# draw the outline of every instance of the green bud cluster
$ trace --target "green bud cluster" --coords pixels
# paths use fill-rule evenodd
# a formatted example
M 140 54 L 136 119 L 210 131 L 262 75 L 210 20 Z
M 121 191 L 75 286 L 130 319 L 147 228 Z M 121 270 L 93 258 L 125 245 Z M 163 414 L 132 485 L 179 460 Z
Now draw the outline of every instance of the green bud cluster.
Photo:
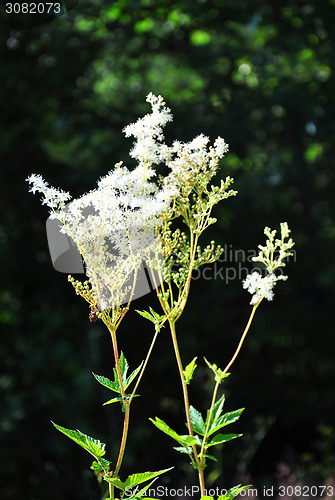
M 268 227 L 265 227 L 264 232 L 268 239 L 267 240 L 265 246 L 259 245 L 258 247 L 260 251 L 258 256 L 253 258 L 253 260 L 263 263 L 269 273 L 273 273 L 275 269 L 286 266 L 284 259 L 294 254 L 289 251 L 294 245 L 293 239 L 289 238 L 290 230 L 287 223 L 284 222 L 280 224 L 281 230 L 281 239 L 275 239 L 277 232 L 276 230 L 272 230 Z

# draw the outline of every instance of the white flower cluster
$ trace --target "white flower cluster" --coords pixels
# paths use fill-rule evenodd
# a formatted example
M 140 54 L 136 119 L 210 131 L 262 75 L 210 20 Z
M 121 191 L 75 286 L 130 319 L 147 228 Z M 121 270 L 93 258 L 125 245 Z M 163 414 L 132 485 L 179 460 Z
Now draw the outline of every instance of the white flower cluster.
M 191 192 L 195 184 L 203 179 L 205 186 L 216 173 L 219 161 L 229 149 L 223 138 L 219 137 L 214 141 L 214 146 L 208 146 L 209 138 L 201 134 L 186 144 L 177 140 L 169 147 L 164 142 L 163 127 L 173 118 L 170 109 L 166 107 L 164 100 L 161 96 L 156 97 L 151 92 L 147 97 L 147 102 L 151 103 L 152 113 L 146 115 L 135 123 L 123 128 L 127 137 L 134 136 L 136 140 L 130 155 L 138 160 L 144 171 L 149 170 L 154 176 L 153 166 L 163 163 L 170 169 L 170 173 L 163 179 L 164 189 L 171 190 L 176 193 L 181 191 L 185 197 Z
M 69 193 L 49 186 L 47 182 L 43 179 L 41 175 L 32 174 L 26 179 L 31 185 L 29 191 L 35 194 L 36 191 L 43 193 L 44 198 L 42 200 L 42 204 L 46 204 L 48 206 L 52 209 L 56 209 L 60 206 L 64 206 L 65 202 L 70 201 L 71 197 Z
M 258 271 L 254 271 L 246 277 L 243 283 L 243 288 L 247 289 L 249 293 L 253 295 L 252 299 L 250 303 L 254 305 L 260 302 L 264 298 L 270 301 L 274 298 L 273 288 L 278 280 L 286 280 L 288 276 L 286 276 L 270 274 L 264 277 L 263 278 Z
M 290 231 L 286 222 L 281 223 L 281 239 L 275 239 L 276 234 L 276 230 L 272 230 L 268 227 L 264 228 L 264 233 L 268 238 L 265 246 L 259 245 L 258 247 L 260 251 L 258 256 L 253 258 L 253 260 L 264 264 L 269 275 L 263 277 L 257 270 L 248 275 L 243 282 L 243 288 L 247 289 L 253 296 L 251 302 L 252 305 L 256 305 L 264 298 L 270 301 L 274 296 L 273 289 L 277 281 L 281 280 L 285 281 L 288 277 L 282 274 L 276 275 L 275 270 L 286 265 L 284 259 L 293 254 L 289 250 L 294 246 L 293 238 L 285 239 L 289 237 Z
M 150 92 L 145 100 L 151 104 L 152 109 L 152 113 L 148 114 L 141 118 L 136 122 L 125 127 L 123 131 L 127 137 L 133 136 L 137 139 L 133 148 L 130 152 L 130 156 L 138 160 L 140 164 L 149 165 L 158 164 L 165 156 L 167 147 L 163 143 L 164 137 L 163 132 L 163 128 L 167 123 L 173 119 L 170 109 L 167 108 L 162 96 L 155 96 Z
M 172 192 L 164 189 L 159 190 L 155 184 L 145 179 L 142 168 L 131 171 L 117 163 L 114 170 L 98 181 L 98 188 L 65 205 L 70 196 L 57 189 L 49 187 L 39 175 L 32 175 L 27 179 L 31 186 L 30 191 L 43 193 L 43 203 L 51 207 L 51 218 L 59 220 L 62 224 L 61 231 L 73 239 L 84 259 L 87 274 L 101 310 L 128 301 L 133 284 L 135 271 L 139 269 L 143 260 L 152 252 L 159 250 L 157 240 L 157 229 L 161 223 L 160 215 L 167 210 L 171 202 Z
M 208 182 L 216 173 L 219 161 L 229 149 L 224 140 L 220 136 L 215 140 L 214 147 L 207 148 L 210 139 L 202 134 L 187 143 L 176 141 L 173 143 L 172 147 L 165 151 L 166 157 L 165 163 L 171 170 L 170 174 L 164 178 L 164 185 L 173 186 L 178 189 L 186 196 L 191 192 L 195 184 L 203 181 L 203 185 L 207 186 Z
M 171 148 L 164 143 L 163 128 L 173 117 L 161 96 L 156 96 L 151 93 L 146 97 L 153 111 L 124 128 L 125 136 L 135 136 L 135 143 L 129 155 L 139 161 L 135 170 L 130 170 L 120 163 L 107 175 L 99 180 L 96 189 L 66 204 L 71 199 L 70 194 L 49 186 L 40 175 L 32 175 L 28 177 L 31 193 L 40 192 L 43 196 L 42 203 L 47 205 L 51 210 L 51 217 L 62 222 L 62 231 L 73 239 L 85 261 L 86 271 L 101 310 L 124 302 L 133 285 L 135 273 L 139 268 L 145 255 L 154 250 L 158 254 L 157 230 L 162 223 L 162 215 L 167 212 L 174 198 L 181 195 L 187 197 L 197 183 L 203 181 L 204 190 L 209 180 L 216 172 L 219 160 L 229 148 L 221 137 L 217 138 L 213 147 L 208 147 L 209 139 L 202 134 L 188 143 L 174 142 Z M 163 163 L 170 168 L 170 173 L 162 179 L 157 177 L 153 166 Z M 219 194 L 213 191 L 212 195 L 213 201 Z

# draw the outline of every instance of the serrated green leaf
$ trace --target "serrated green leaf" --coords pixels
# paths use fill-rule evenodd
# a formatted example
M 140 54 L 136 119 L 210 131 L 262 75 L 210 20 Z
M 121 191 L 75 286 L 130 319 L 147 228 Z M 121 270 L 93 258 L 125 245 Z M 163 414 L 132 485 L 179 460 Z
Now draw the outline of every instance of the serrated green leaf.
M 186 446 L 191 446 L 196 443 L 196 439 L 194 436 L 186 435 L 181 436 L 177 432 L 172 429 L 163 421 L 157 417 L 156 416 L 156 420 L 150 418 L 149 420 L 158 428 L 165 433 L 171 437 L 183 446 L 188 447 Z
M 218 497 L 218 500 L 231 500 L 240 494 L 242 490 L 244 490 L 249 488 L 253 485 L 249 485 L 241 486 L 240 484 L 228 490 L 226 495 L 222 495 Z
M 136 312 L 146 319 L 148 319 L 148 320 L 153 322 L 154 324 L 155 322 L 155 317 L 154 319 L 148 311 L 144 311 L 136 310 Z
M 202 436 L 206 435 L 205 434 L 206 427 L 202 417 L 201 413 L 192 406 L 190 404 L 190 417 L 193 431 Z
M 150 311 L 150 313 L 147 311 L 142 311 L 136 310 L 136 312 L 140 314 L 143 317 L 154 323 L 156 326 L 160 324 L 164 319 L 164 315 L 160 315 L 154 311 L 151 307 L 149 307 Z
M 114 486 L 115 486 L 123 491 L 125 490 L 125 487 L 124 482 L 123 482 L 118 478 L 113 478 L 106 476 L 104 476 L 104 479 L 108 482 Z
M 143 364 L 143 360 L 140 365 L 131 373 L 129 377 L 127 377 L 124 387 L 125 391 L 127 389 L 129 385 L 130 385 L 137 375 L 141 369 Z
M 92 373 L 96 380 L 102 385 L 113 391 L 119 393 L 117 394 L 121 394 L 119 383 L 115 381 L 112 381 L 106 377 L 98 375 L 97 375 L 94 373 Z
M 149 472 L 133 474 L 129 476 L 124 482 L 117 478 L 110 478 L 105 476 L 105 480 L 118 488 L 123 491 L 129 488 L 137 486 L 142 483 L 148 480 L 153 479 L 152 481 L 133 496 L 128 497 L 126 498 L 133 499 L 137 499 L 142 497 L 145 492 L 154 482 L 158 477 L 160 475 L 172 469 L 173 467 L 167 469 L 155 472 Z M 149 500 L 148 497 L 145 499 Z
M 208 434 L 208 438 L 210 436 L 218 430 L 225 426 L 230 424 L 238 420 L 241 414 L 244 410 L 244 408 L 231 412 L 229 412 L 225 414 L 220 417 L 215 421 L 213 423 L 209 430 Z
M 123 387 L 125 388 L 126 381 L 127 377 L 127 374 L 129 366 L 127 361 L 122 351 L 120 357 L 119 361 L 121 374 Z M 114 375 L 115 381 L 118 381 L 119 379 L 116 367 L 114 367 L 113 372 L 114 370 Z
M 98 440 L 91 437 L 85 434 L 78 430 L 73 430 L 62 427 L 52 422 L 56 429 L 60 431 L 79 445 L 87 451 L 92 455 L 98 460 L 105 454 L 105 447 L 106 445 Z
M 202 446 L 202 439 L 199 439 L 201 438 L 197 435 L 194 436 L 195 440 L 195 444 L 199 446 Z
M 173 447 L 175 450 L 181 453 L 184 453 L 190 455 L 192 452 L 192 448 L 190 447 Z
M 104 403 L 103 405 L 111 404 L 117 402 L 119 402 L 123 404 L 124 402 L 122 397 L 116 397 Z M 126 398 L 130 398 L 131 396 L 131 394 L 126 394 L 125 396 Z M 138 394 L 134 394 L 133 397 L 139 397 L 139 395 Z
M 185 435 L 181 435 L 180 437 L 182 438 L 184 446 L 194 446 L 192 445 L 197 444 L 197 436 Z
M 120 367 L 122 379 L 123 388 L 125 391 L 135 378 L 139 372 L 143 364 L 143 361 L 127 378 L 128 364 L 123 353 L 121 353 L 120 360 Z M 118 376 L 116 367 L 113 368 L 114 376 L 114 382 L 106 377 L 98 375 L 97 376 L 94 372 L 93 375 L 100 384 L 117 393 L 121 395 L 121 390 Z M 115 398 L 104 404 L 108 404 L 112 402 L 120 401 L 120 398 Z
M 205 456 L 205 457 L 210 459 L 216 462 L 218 462 L 217 458 L 212 455 L 207 454 L 203 456 Z
M 90 468 L 98 472 L 106 471 L 108 470 L 111 463 L 107 460 L 102 458 L 98 460 L 100 461 L 99 462 L 95 461 L 94 460 Z
M 165 473 L 173 468 L 173 467 L 170 468 L 154 472 L 135 473 L 135 474 L 130 475 L 124 483 L 125 487 L 133 487 L 138 485 L 148 480 L 155 478 L 164 473 Z
M 151 306 L 149 306 L 150 311 L 152 315 L 156 320 L 156 321 L 160 323 L 165 317 L 164 315 L 160 315 L 153 310 Z
M 104 470 L 101 464 L 100 465 L 97 461 L 93 461 L 93 462 L 90 468 L 93 470 L 97 471 L 99 472 Z
M 219 369 L 216 364 L 211 364 L 205 357 L 204 359 L 205 361 L 208 366 L 213 372 L 215 375 L 215 381 L 220 382 L 225 378 L 229 376 L 231 374 L 227 373 L 223 373 L 223 370 Z
M 181 443 L 182 439 L 181 440 L 181 436 L 178 435 L 177 432 L 172 429 L 163 421 L 157 417 L 156 418 L 155 420 L 150 418 L 149 420 L 159 429 L 174 439 L 178 442 Z
M 121 397 L 118 397 L 114 398 L 110 400 L 106 401 L 108 402 L 103 403 L 103 407 L 105 405 L 111 404 L 116 402 L 120 402 L 123 403 L 123 398 Z
M 216 421 L 220 416 L 221 415 L 225 400 L 225 395 L 224 395 L 214 404 L 212 414 L 210 427 L 212 424 L 212 423 Z M 208 409 L 207 414 L 206 421 L 206 425 L 207 425 L 210 412 Z
M 220 433 L 213 437 L 213 438 L 207 445 L 207 447 L 218 445 L 229 441 L 231 440 L 242 436 L 242 434 L 220 434 Z
M 186 384 L 189 384 L 193 377 L 194 372 L 197 366 L 196 363 L 197 357 L 195 357 L 185 368 L 185 370 L 183 370 L 184 379 Z

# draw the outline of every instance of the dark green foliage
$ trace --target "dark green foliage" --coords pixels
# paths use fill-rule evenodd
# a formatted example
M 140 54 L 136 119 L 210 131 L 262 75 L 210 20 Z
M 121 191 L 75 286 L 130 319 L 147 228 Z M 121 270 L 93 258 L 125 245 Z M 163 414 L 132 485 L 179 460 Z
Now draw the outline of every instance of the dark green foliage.
M 206 458 L 217 461 L 216 457 L 206 454 L 209 447 L 220 445 L 238 437 L 242 436 L 242 434 L 218 434 L 209 439 L 212 435 L 223 427 L 236 421 L 240 416 L 244 409 L 242 409 L 222 415 L 224 396 L 217 400 L 207 412 L 207 417 L 205 422 L 200 412 L 191 405 L 189 406 L 191 426 L 189 428 L 191 433 L 195 435 L 180 435 L 172 429 L 162 420 L 157 417 L 155 419 L 150 419 L 155 426 L 183 446 L 174 447 L 175 450 L 190 457 L 192 465 L 196 469 L 201 468 L 203 471 L 206 467 Z M 214 375 L 217 382 L 221 380 L 221 375 L 222 371 L 215 366 Z M 212 364 L 207 363 L 212 369 Z M 220 378 L 217 374 L 220 373 Z

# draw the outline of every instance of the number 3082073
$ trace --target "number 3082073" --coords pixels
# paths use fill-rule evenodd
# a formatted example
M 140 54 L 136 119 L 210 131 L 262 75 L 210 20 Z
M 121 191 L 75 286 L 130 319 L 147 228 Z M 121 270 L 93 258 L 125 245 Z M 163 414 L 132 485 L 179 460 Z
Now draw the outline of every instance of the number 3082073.
M 25 3 L 27 2 L 19 3 L 15 2 L 11 3 L 5 3 L 6 13 L 9 14 L 57 14 L 61 13 L 61 4 L 59 3 L 48 2 L 44 3 Z

